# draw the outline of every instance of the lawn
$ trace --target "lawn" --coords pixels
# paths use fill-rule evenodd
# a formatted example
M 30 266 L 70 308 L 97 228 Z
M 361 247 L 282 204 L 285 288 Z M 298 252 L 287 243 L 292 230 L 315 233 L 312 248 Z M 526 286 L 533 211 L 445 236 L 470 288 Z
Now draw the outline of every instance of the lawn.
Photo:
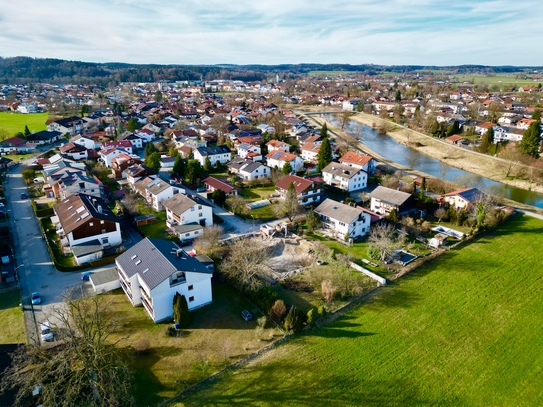
M 334 77 L 342 75 L 342 76 L 359 73 L 358 71 L 322 71 L 316 70 L 314 71 L 309 71 L 307 74 L 310 76 L 323 76 Z
M 540 252 L 543 242 L 543 221 L 519 215 L 496 229 L 493 233 L 479 237 L 389 286 L 383 287 L 374 297 L 329 325 L 304 334 L 264 355 L 244 367 L 231 371 L 175 406 L 194 406 L 245 405 L 258 406 L 283 405 L 312 406 L 318 405 L 365 406 L 533 406 L 543 404 L 543 304 L 541 297 L 543 290 L 543 270 Z
M 7 344 L 26 343 L 27 339 L 24 321 L 23 311 L 20 310 L 19 305 L 21 301 L 20 289 L 6 292 L 0 294 L 0 323 L 5 329 L 1 330 L 0 335 L 0 343 Z
M 140 231 L 142 232 L 145 237 L 152 238 L 162 239 L 167 238 L 170 236 L 168 232 L 166 232 L 166 215 L 165 211 L 156 212 L 152 211 L 148 211 L 155 216 L 156 220 L 155 222 L 144 226 L 139 226 Z
M 240 195 L 245 198 L 249 201 L 254 201 L 266 199 L 275 192 L 276 187 L 272 185 L 270 186 L 249 188 L 240 190 Z
M 495 75 L 491 76 L 475 75 L 471 75 L 455 75 L 454 79 L 459 82 L 469 82 L 473 80 L 474 84 L 484 83 L 489 85 L 530 86 L 537 86 L 539 82 L 531 79 L 516 79 L 514 75 Z
M 229 286 L 223 283 L 213 284 L 213 303 L 192 312 L 192 322 L 180 338 L 168 337 L 165 332 L 170 323 L 154 324 L 141 307 L 133 308 L 121 289 L 108 294 L 111 312 L 123 320 L 123 327 L 113 339 L 129 336 L 121 345 L 130 350 L 131 345 L 145 339 L 149 340 L 149 351 L 134 355 L 130 362 L 135 373 L 135 396 L 138 406 L 154 405 L 177 394 L 180 390 L 223 368 L 269 344 L 268 340 L 258 340 L 255 335 L 256 319 L 259 315 L 255 313 L 255 320 L 247 322 L 241 318 L 241 311 L 246 309 L 252 311 L 253 307 Z M 265 333 L 267 339 L 271 333 L 277 338 L 279 331 L 268 329 Z
M 46 124 L 45 124 L 49 117 L 48 113 L 26 114 L 22 114 L 7 112 L 0 112 L 0 129 L 4 129 L 9 133 L 10 137 L 15 135 L 18 132 L 24 132 L 26 126 L 28 126 L 29 130 L 38 132 L 46 129 Z

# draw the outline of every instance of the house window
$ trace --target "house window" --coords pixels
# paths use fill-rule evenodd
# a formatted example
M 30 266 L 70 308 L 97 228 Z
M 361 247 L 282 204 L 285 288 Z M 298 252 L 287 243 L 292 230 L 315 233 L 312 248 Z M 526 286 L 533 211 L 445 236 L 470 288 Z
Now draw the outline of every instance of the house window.
M 104 224 L 105 223 L 103 219 L 102 221 L 101 219 L 100 224 Z
M 192 291 L 193 289 L 193 285 L 189 285 L 188 287 L 188 291 Z
M 101 232 L 103 234 L 107 233 L 106 232 L 106 229 L 102 229 Z
M 189 298 L 189 302 L 194 302 L 194 296 L 190 296 Z
M 185 235 L 186 237 L 190 236 L 190 233 L 186 233 Z
M 194 207 L 191 207 L 191 212 L 196 210 L 195 209 Z
M 200 211 L 202 209 L 202 205 L 199 205 L 198 208 Z
M 174 284 L 182 283 L 186 281 L 184 272 L 178 272 L 172 276 L 171 278 L 171 282 L 172 286 Z
M 199 217 L 202 217 L 203 215 L 203 214 L 201 211 L 199 214 Z
M 93 227 L 94 223 L 92 222 L 90 222 L 89 225 L 91 227 Z

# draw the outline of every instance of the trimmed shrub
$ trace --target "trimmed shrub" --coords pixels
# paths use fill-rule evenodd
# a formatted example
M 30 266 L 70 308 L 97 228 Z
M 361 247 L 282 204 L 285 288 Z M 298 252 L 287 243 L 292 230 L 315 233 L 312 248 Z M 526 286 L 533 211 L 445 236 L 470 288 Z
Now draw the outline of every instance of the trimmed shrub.
M 304 313 L 294 306 L 292 306 L 285 320 L 284 326 L 287 331 L 295 333 L 301 331 L 303 328 L 306 320 L 306 316 Z
M 318 307 L 317 310 L 318 317 L 320 318 L 325 316 L 327 312 L 325 307 L 322 305 Z
M 309 310 L 307 314 L 307 323 L 308 325 L 312 325 L 315 323 L 318 318 L 318 312 L 316 308 L 313 308 Z
M 177 292 L 176 293 L 173 300 L 173 307 L 174 321 L 178 324 L 181 329 L 187 327 L 190 322 L 191 316 L 188 308 L 188 304 L 184 295 L 182 295 Z

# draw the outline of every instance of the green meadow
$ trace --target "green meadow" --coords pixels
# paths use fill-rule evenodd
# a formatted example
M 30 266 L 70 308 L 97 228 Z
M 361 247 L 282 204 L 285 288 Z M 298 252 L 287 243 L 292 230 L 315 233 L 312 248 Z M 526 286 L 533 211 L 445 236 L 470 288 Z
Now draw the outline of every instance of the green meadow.
M 540 254 L 543 248 L 543 221 L 518 215 L 493 231 L 479 237 L 382 289 L 364 303 L 328 325 L 305 333 L 248 364 L 225 374 L 211 383 L 199 388 L 173 406 L 218 406 L 235 405 L 270 406 L 534 406 L 543 404 L 543 261 Z
M 48 113 L 24 114 L 8 112 L 0 112 L 0 129 L 6 130 L 11 138 L 13 136 L 19 132 L 24 132 L 26 126 L 28 126 L 29 130 L 38 132 L 46 129 L 46 122 L 49 116 Z

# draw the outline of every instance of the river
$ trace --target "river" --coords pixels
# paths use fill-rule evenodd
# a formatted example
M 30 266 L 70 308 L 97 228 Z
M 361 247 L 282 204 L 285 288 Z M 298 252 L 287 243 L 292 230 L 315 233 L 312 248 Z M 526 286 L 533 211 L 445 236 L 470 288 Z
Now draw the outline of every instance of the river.
M 369 149 L 391 161 L 410 168 L 409 162 L 416 162 L 414 168 L 424 173 L 469 187 L 475 187 L 485 192 L 510 199 L 514 201 L 537 207 L 543 208 L 543 194 L 514 187 L 462 170 L 452 167 L 442 162 L 395 141 L 392 137 L 380 134 L 370 127 L 354 121 L 349 121 L 343 129 L 346 133 L 359 140 Z M 331 114 L 321 114 L 322 117 L 337 127 L 341 127 L 338 117 Z

